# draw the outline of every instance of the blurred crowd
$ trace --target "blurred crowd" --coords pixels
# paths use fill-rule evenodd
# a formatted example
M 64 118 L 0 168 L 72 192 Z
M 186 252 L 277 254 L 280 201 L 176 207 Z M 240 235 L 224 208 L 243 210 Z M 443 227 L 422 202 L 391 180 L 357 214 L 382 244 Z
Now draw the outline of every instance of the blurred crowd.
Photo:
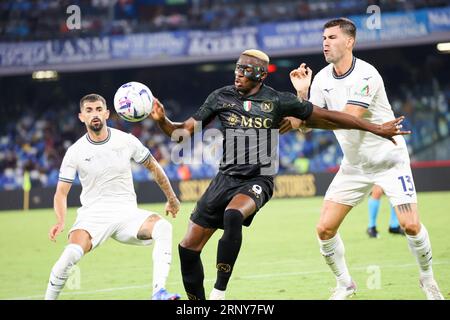
M 187 29 L 219 30 L 268 22 L 322 18 L 365 13 L 367 6 L 377 4 L 385 11 L 407 10 L 448 5 L 448 0 L 270 0 L 266 1 L 252 0 L 245 1 L 233 0 L 0 0 L 0 41 L 22 41 L 98 35 L 107 35 Z M 207 92 L 223 85 L 232 76 L 231 72 L 212 74 L 197 72 L 193 66 L 178 66 L 173 68 L 146 70 L 104 72 L 90 76 L 83 74 L 66 75 L 55 84 L 47 83 L 36 84 L 22 79 L 0 79 L 0 84 L 4 89 L 0 110 L 9 116 L 0 116 L 0 190 L 10 190 L 22 187 L 24 172 L 29 172 L 33 186 L 53 186 L 57 183 L 60 165 L 67 148 L 86 132 L 77 118 L 78 106 L 74 103 L 86 90 L 105 93 L 107 98 L 113 94 L 105 89 L 114 90 L 124 78 L 149 83 L 152 90 L 162 97 L 171 118 L 177 120 L 184 120 L 196 110 Z M 428 47 L 421 53 L 415 47 L 414 50 L 391 50 L 387 61 L 385 51 L 373 50 L 366 54 L 383 75 L 391 104 L 396 115 L 406 115 L 405 127 L 414 131 L 406 139 L 412 157 L 433 144 L 450 136 L 450 77 L 443 70 L 448 70 L 448 60 L 435 54 Z M 306 134 L 291 132 L 280 137 L 280 173 L 319 172 L 334 169 L 341 162 L 342 154 L 332 131 L 315 130 Z M 117 118 L 113 113 L 108 125 L 134 134 L 148 147 L 172 180 L 211 178 L 218 170 L 218 162 L 197 162 L 174 163 L 172 154 L 175 144 L 164 136 L 150 119 L 133 125 Z M 71 5 L 78 5 L 81 10 L 81 30 L 68 30 L 66 20 L 69 15 L 65 10 Z M 218 153 L 219 143 L 209 143 L 197 138 L 191 149 L 206 154 Z M 289 70 L 285 70 L 286 76 L 271 76 L 268 83 L 278 90 L 291 90 L 288 75 Z M 132 168 L 135 181 L 151 180 L 151 176 L 145 168 L 136 164 Z M 295 57 L 304 60 L 317 72 L 323 63 L 323 56 Z
M 85 129 L 75 116 L 78 106 L 73 105 L 62 108 L 49 110 L 37 117 L 31 109 L 16 121 L 7 123 L 0 136 L 0 190 L 10 190 L 22 187 L 24 171 L 29 171 L 32 186 L 53 186 L 57 183 L 60 164 L 67 148 L 85 133 Z M 450 85 L 441 89 L 436 81 L 428 86 L 421 86 L 416 88 L 404 87 L 390 100 L 395 114 L 406 115 L 405 128 L 413 130 L 414 134 L 406 137 L 409 150 L 412 155 L 449 136 L 450 120 Z M 296 131 L 280 136 L 280 173 L 294 173 L 319 172 L 332 169 L 338 165 L 343 157 L 332 131 L 314 130 L 306 135 Z M 192 161 L 176 164 L 172 155 L 175 143 L 169 140 L 149 118 L 136 124 L 119 120 L 113 111 L 108 125 L 135 134 L 149 149 L 162 166 L 171 180 L 205 179 L 213 177 L 218 169 L 218 162 Z M 204 154 L 214 154 L 221 145 L 220 140 L 213 144 L 198 137 L 191 140 L 193 144 L 191 149 Z M 150 172 L 141 165 L 134 164 L 132 168 L 134 179 L 138 181 L 152 180 Z M 171 108 L 170 100 L 166 107 L 171 117 L 179 118 L 179 115 L 173 114 L 176 108 Z
M 447 0 L 274 0 L 249 0 L 245 1 L 235 0 L 5 0 L 0 2 L 0 41 L 16 41 L 39 40 L 86 36 L 96 36 L 189 29 L 204 30 L 225 30 L 235 27 L 250 26 L 262 23 L 323 18 L 334 16 L 346 16 L 354 14 L 365 14 L 368 6 L 378 4 L 383 12 L 396 11 L 405 11 L 427 7 L 436 7 L 448 5 Z M 71 16 L 76 13 L 71 5 L 77 5 L 80 9 L 80 29 L 70 29 L 66 21 L 76 22 Z

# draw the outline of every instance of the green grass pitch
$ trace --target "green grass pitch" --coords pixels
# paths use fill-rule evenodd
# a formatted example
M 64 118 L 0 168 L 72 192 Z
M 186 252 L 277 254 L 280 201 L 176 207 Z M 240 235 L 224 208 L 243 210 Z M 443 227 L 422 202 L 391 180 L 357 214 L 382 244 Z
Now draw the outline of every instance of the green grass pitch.
M 259 212 L 250 228 L 244 228 L 244 241 L 227 293 L 227 299 L 327 299 L 335 281 L 319 252 L 315 233 L 322 197 L 315 198 L 273 199 Z M 340 232 L 346 246 L 346 258 L 352 275 L 358 286 L 358 294 L 352 299 L 425 299 L 418 285 L 418 268 L 404 237 L 387 233 L 389 214 L 388 201 L 384 196 L 380 210 L 378 225 L 381 238 L 369 239 L 365 232 L 367 221 L 367 201 L 355 208 L 346 218 Z M 76 213 L 75 209 L 69 209 L 65 230 L 54 244 L 47 239 L 47 232 L 55 220 L 53 210 L 39 210 L 0 213 L 0 242 L 1 246 L 0 273 L 0 299 L 42 299 L 51 267 L 58 258 L 66 243 L 67 232 L 74 221 Z M 151 253 L 153 248 L 124 245 L 109 239 L 106 243 L 84 257 L 80 262 L 77 276 L 70 279 L 60 299 L 149 299 L 151 295 L 152 266 Z M 420 193 L 419 200 L 420 217 L 430 233 L 433 249 L 433 269 L 444 296 L 450 299 L 450 192 Z M 183 203 L 177 219 L 168 218 L 174 226 L 173 263 L 167 286 L 169 290 L 181 293 L 186 299 L 181 280 L 177 244 L 184 235 L 193 203 Z M 215 277 L 215 260 L 217 241 L 222 232 L 218 230 L 201 253 L 205 270 L 205 287 L 207 296 L 213 285 Z M 163 204 L 139 206 L 153 211 L 162 212 Z

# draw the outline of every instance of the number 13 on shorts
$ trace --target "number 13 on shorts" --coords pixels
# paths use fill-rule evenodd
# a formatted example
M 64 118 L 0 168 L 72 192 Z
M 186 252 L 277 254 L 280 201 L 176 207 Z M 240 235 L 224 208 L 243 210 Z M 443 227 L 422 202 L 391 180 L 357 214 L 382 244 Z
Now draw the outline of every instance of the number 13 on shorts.
M 410 192 L 414 192 L 414 184 L 412 179 L 411 176 L 407 175 L 403 176 L 399 176 L 398 179 L 401 182 L 403 190 L 405 193 Z

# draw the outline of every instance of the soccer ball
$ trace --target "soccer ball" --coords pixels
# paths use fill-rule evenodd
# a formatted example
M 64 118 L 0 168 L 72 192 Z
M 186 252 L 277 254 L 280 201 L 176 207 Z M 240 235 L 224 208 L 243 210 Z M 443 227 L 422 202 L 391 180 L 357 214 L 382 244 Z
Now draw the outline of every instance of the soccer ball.
M 124 120 L 132 122 L 137 122 L 143 120 L 151 113 L 154 99 L 151 90 L 144 84 L 137 82 L 129 82 L 122 85 L 116 92 L 114 98 L 114 106 L 117 113 Z

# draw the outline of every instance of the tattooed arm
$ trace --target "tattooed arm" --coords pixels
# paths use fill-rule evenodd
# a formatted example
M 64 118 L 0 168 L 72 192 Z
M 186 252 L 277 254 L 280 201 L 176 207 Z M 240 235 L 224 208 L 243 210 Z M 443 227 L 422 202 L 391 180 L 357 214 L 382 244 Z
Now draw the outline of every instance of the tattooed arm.
M 180 202 L 174 192 L 170 183 L 170 182 L 163 169 L 151 154 L 145 162 L 144 161 L 144 166 L 151 171 L 155 181 L 156 181 L 168 200 L 165 207 L 166 215 L 170 214 L 175 218 L 179 210 L 180 206 Z

